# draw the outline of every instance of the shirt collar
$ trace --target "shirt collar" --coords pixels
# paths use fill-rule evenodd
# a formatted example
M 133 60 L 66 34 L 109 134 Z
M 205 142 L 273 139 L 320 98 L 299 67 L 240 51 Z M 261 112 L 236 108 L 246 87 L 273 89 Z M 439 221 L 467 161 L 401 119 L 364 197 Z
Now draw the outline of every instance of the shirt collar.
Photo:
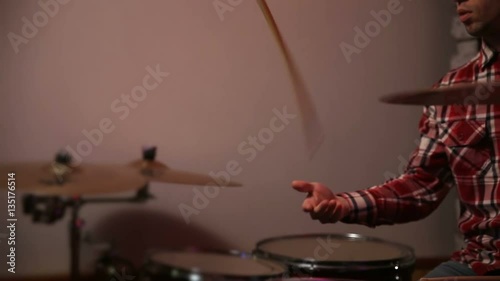
M 488 44 L 483 40 L 481 44 L 481 49 L 480 54 L 481 52 L 480 59 L 480 63 L 481 67 L 483 70 L 492 62 L 496 59 L 498 52 L 488 46 Z

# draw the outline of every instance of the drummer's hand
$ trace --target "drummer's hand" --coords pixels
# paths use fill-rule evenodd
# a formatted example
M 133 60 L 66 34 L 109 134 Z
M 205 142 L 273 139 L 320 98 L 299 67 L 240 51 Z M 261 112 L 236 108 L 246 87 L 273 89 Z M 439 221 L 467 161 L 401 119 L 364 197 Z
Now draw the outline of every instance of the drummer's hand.
M 334 194 L 325 186 L 319 183 L 313 183 L 302 181 L 293 181 L 292 185 L 294 189 L 300 192 L 308 193 L 307 197 L 304 201 L 302 207 L 304 211 L 310 213 L 312 219 L 318 220 L 322 223 L 335 223 L 346 217 L 350 211 L 350 206 L 346 199 Z

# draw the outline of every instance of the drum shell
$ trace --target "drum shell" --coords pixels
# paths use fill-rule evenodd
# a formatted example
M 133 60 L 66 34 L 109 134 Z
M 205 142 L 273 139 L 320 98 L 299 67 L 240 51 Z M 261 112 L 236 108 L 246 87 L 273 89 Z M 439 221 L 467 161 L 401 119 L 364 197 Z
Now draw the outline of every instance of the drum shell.
M 389 242 L 376 238 L 368 237 L 355 234 L 309 234 L 307 235 L 286 236 L 267 239 L 258 242 L 256 249 L 252 252 L 256 257 L 282 263 L 287 267 L 287 273 L 289 277 L 304 278 L 339 278 L 372 281 L 411 281 L 414 270 L 415 262 L 415 257 L 413 251 L 410 247 L 403 245 Z M 382 242 L 397 246 L 407 251 L 407 255 L 397 259 L 381 261 L 353 262 L 342 262 L 314 261 L 302 259 L 298 259 L 267 252 L 261 249 L 261 246 L 269 242 L 291 238 L 326 237 L 324 236 L 343 237 L 351 240 Z
M 142 281 L 264 281 L 273 279 L 278 280 L 287 275 L 286 268 L 283 264 L 268 260 L 263 260 L 266 262 L 272 263 L 282 268 L 281 272 L 274 274 L 247 276 L 224 274 L 211 274 L 203 272 L 195 272 L 191 270 L 177 267 L 166 264 L 161 264 L 154 261 L 150 258 L 148 258 L 142 268 L 139 280 Z M 245 253 L 237 251 L 224 251 L 204 250 L 202 251 L 185 251 L 187 252 L 203 254 L 205 253 L 216 254 L 227 256 L 231 256 L 235 258 L 246 259 L 256 259 L 251 253 Z M 181 251 L 173 251 L 176 252 L 183 252 Z
M 368 266 L 361 266 L 355 267 L 351 265 L 346 265 L 345 267 L 335 268 L 327 266 L 307 265 L 298 263 L 286 262 L 284 263 L 287 267 L 287 276 L 294 278 L 328 278 L 336 280 L 339 278 L 352 280 L 375 281 L 413 281 L 412 277 L 414 269 L 414 265 L 402 266 L 398 267 L 398 270 L 393 269 L 396 267 L 389 266 L 384 268 L 372 268 Z

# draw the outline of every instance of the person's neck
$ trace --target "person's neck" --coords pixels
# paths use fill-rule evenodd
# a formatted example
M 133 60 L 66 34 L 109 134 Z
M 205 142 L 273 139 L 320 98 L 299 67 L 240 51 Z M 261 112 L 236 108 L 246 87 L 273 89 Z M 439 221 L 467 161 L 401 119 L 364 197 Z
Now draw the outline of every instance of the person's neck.
M 495 23 L 496 24 L 491 24 L 491 25 L 483 35 L 483 40 L 487 43 L 489 47 L 498 52 L 500 52 L 500 19 L 497 19 Z
M 500 52 L 500 39 L 498 35 L 497 36 L 493 36 L 483 37 L 483 40 L 487 43 L 489 47 L 498 52 Z

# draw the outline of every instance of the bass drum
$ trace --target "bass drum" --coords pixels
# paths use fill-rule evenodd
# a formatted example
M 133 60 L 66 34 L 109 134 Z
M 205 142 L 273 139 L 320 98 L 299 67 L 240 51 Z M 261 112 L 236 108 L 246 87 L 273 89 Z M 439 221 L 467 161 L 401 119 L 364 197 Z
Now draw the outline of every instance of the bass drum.
M 373 281 L 411 281 L 415 263 L 415 257 L 413 249 L 404 245 L 388 242 L 380 239 L 353 234 L 312 234 L 308 235 L 287 236 L 267 239 L 258 242 L 254 253 L 257 257 L 279 262 L 287 266 L 290 277 L 304 278 L 308 277 L 337 278 L 342 278 Z
M 222 281 L 226 280 L 231 281 L 260 281 L 274 279 L 279 279 L 286 275 L 286 266 L 272 261 L 258 259 L 250 254 L 238 252 L 198 251 L 159 251 L 150 255 L 147 260 L 141 271 L 141 281 L 166 281 L 170 280 L 183 281 Z

